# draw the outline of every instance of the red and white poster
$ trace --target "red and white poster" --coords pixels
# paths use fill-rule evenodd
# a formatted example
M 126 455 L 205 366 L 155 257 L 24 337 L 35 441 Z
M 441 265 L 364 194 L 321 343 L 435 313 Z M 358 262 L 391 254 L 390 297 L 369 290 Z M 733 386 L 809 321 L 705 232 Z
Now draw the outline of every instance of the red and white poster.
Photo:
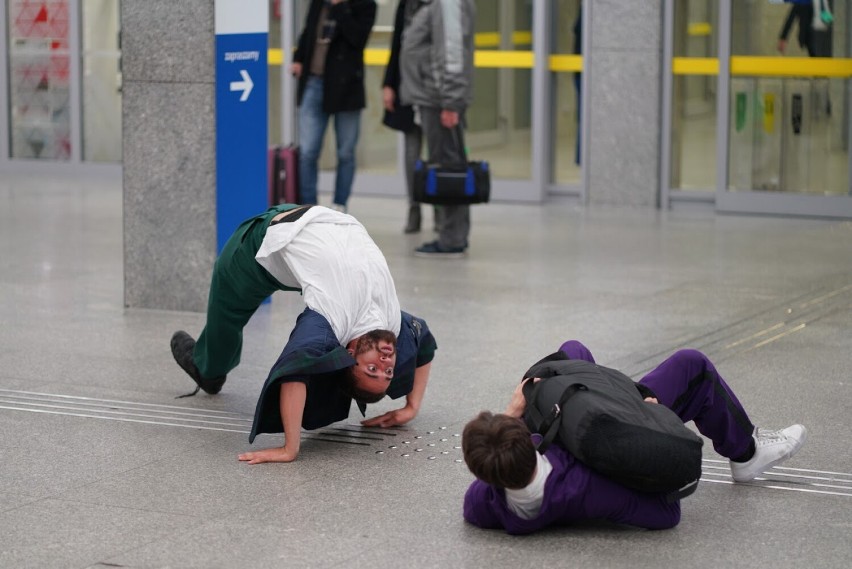
M 12 154 L 14 158 L 69 159 L 71 154 L 69 92 L 69 9 L 67 0 L 11 0 L 9 14 L 10 30 L 10 94 L 11 100 Z

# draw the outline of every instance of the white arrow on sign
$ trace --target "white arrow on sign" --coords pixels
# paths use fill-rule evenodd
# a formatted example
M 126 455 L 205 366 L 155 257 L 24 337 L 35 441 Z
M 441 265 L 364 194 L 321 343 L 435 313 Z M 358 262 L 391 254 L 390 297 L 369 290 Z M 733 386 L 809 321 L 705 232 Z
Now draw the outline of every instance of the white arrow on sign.
M 241 81 L 232 81 L 230 84 L 230 91 L 244 91 L 240 97 L 240 102 L 246 101 L 253 87 L 253 83 L 247 71 L 245 70 L 239 70 L 243 80 Z

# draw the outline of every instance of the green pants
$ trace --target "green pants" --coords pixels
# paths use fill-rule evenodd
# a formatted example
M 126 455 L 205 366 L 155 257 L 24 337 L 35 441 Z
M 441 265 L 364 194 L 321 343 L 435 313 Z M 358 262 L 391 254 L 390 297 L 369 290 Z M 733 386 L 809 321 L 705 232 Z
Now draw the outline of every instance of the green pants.
M 296 208 L 299 204 L 281 204 L 271 208 L 264 213 L 243 222 L 228 240 L 214 265 L 209 294 L 206 324 L 198 339 L 193 352 L 193 359 L 202 377 L 210 379 L 225 375 L 239 364 L 242 346 L 243 329 L 262 302 L 277 290 L 301 290 L 282 285 L 255 260 L 255 256 L 261 245 L 270 222 L 276 214 Z

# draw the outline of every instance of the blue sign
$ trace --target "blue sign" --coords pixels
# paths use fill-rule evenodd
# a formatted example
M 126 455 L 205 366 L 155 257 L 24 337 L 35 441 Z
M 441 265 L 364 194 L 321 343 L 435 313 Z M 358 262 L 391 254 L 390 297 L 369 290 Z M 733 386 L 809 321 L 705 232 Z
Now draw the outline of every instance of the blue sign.
M 226 241 L 242 221 L 265 210 L 268 206 L 267 173 L 268 121 L 268 3 L 264 0 L 216 0 L 216 179 L 217 201 L 217 253 L 221 251 Z

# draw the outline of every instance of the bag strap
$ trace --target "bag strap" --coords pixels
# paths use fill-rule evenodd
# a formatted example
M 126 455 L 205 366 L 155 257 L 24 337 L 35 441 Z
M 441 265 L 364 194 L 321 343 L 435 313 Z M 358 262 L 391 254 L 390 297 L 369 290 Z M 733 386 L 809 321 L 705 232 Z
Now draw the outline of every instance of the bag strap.
M 669 503 L 673 503 L 682 499 L 692 494 L 696 490 L 699 480 L 695 480 L 690 482 L 684 486 L 667 494 L 666 497 L 666 501 Z
M 468 158 L 467 150 L 464 144 L 462 136 L 462 132 L 461 113 L 460 115 L 459 124 L 452 128 L 455 140 L 455 141 L 462 156 L 462 164 L 467 165 L 469 159 Z
M 526 404 L 524 414 L 528 423 L 535 426 L 535 431 L 539 432 L 542 424 L 545 418 L 534 404 L 536 389 L 536 385 L 530 380 L 523 385 L 522 391 Z
M 554 440 L 559 430 L 560 423 L 557 419 L 561 418 L 562 409 L 567 401 L 577 393 L 581 391 L 588 391 L 588 387 L 580 383 L 575 383 L 568 386 L 563 392 L 558 403 L 554 405 L 548 415 L 541 424 L 539 430 L 543 436 L 542 440 L 537 446 L 537 451 L 543 454 Z

